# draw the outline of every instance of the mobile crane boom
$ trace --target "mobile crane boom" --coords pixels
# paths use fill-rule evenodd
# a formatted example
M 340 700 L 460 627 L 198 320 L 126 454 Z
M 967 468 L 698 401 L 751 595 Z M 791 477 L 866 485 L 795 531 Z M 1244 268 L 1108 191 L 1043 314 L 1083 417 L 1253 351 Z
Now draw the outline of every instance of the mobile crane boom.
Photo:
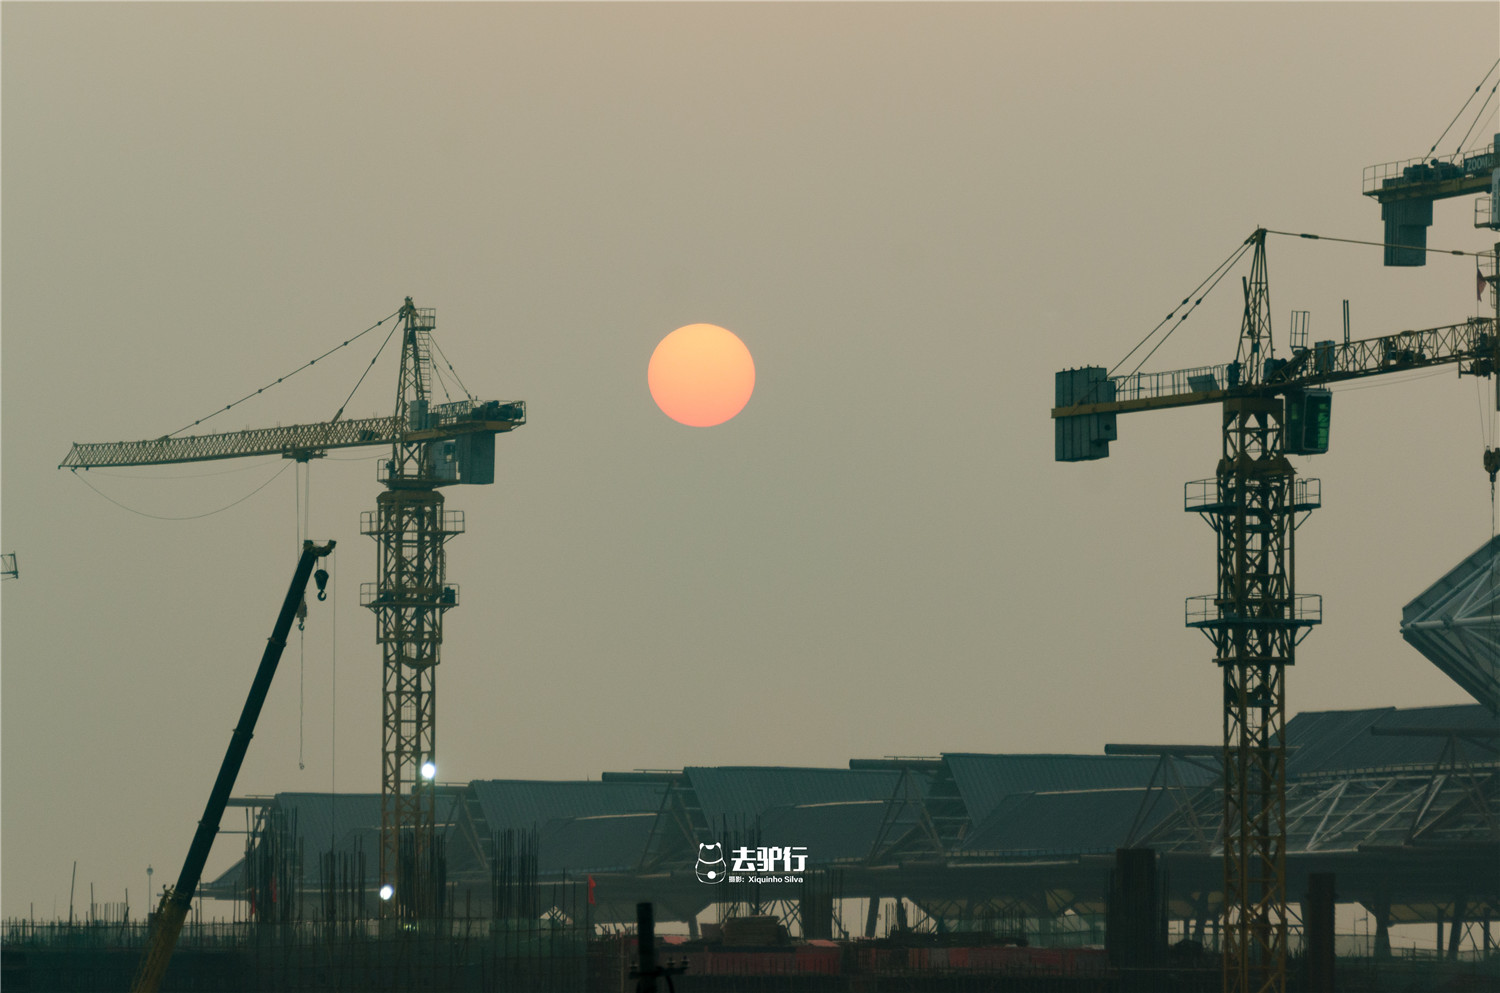
M 155 918 L 140 968 L 132 986 L 133 993 L 154 993 L 159 989 L 199 882 L 221 820 L 280 659 L 316 560 L 332 552 L 335 541 L 320 546 L 306 540 L 290 585 L 243 708 L 175 886 L 166 891 Z M 320 590 L 326 579 L 326 573 L 320 577 Z

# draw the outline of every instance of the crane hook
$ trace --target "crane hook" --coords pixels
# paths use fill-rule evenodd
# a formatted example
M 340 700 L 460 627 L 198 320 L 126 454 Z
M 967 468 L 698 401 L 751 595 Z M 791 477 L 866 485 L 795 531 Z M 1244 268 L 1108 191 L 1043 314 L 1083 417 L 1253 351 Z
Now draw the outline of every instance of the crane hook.
M 329 574 L 326 569 L 320 568 L 314 572 L 314 579 L 318 588 L 317 599 L 324 602 L 327 599 L 326 590 Z

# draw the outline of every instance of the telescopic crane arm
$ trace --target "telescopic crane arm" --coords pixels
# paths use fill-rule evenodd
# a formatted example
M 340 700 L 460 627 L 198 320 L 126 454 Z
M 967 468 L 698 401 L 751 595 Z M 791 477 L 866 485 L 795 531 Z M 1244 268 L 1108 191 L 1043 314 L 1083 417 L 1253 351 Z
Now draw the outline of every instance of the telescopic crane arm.
M 328 555 L 334 548 L 333 540 L 320 546 L 306 540 L 290 585 L 217 776 L 176 885 L 165 892 L 151 930 L 143 960 L 132 987 L 133 993 L 154 993 L 159 989 L 199 882 L 222 817 L 256 725 L 316 560 Z M 319 578 L 320 594 L 327 577 L 323 572 Z

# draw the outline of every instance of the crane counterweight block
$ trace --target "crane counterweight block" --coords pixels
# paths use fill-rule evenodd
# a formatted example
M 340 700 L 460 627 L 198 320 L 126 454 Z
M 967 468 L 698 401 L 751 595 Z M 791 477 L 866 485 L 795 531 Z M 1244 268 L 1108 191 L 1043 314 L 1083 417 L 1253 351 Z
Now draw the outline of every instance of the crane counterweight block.
M 1117 439 L 1117 422 L 1115 413 L 1089 413 L 1075 416 L 1057 417 L 1055 423 L 1055 460 L 1068 462 L 1098 459 L 1108 457 L 1109 442 Z M 1060 408 L 1090 403 L 1109 403 L 1115 400 L 1115 382 L 1109 379 L 1105 367 L 1091 366 L 1078 369 L 1060 371 L 1055 375 L 1056 406 Z

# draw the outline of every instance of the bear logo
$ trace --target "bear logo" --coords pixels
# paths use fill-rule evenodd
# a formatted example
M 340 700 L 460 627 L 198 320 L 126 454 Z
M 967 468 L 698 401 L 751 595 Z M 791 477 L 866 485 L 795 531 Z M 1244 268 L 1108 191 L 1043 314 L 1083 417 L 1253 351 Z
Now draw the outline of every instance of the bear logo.
M 707 844 L 700 843 L 698 857 L 695 868 L 697 877 L 700 882 L 712 884 L 724 882 L 726 872 L 726 867 L 721 843 Z

